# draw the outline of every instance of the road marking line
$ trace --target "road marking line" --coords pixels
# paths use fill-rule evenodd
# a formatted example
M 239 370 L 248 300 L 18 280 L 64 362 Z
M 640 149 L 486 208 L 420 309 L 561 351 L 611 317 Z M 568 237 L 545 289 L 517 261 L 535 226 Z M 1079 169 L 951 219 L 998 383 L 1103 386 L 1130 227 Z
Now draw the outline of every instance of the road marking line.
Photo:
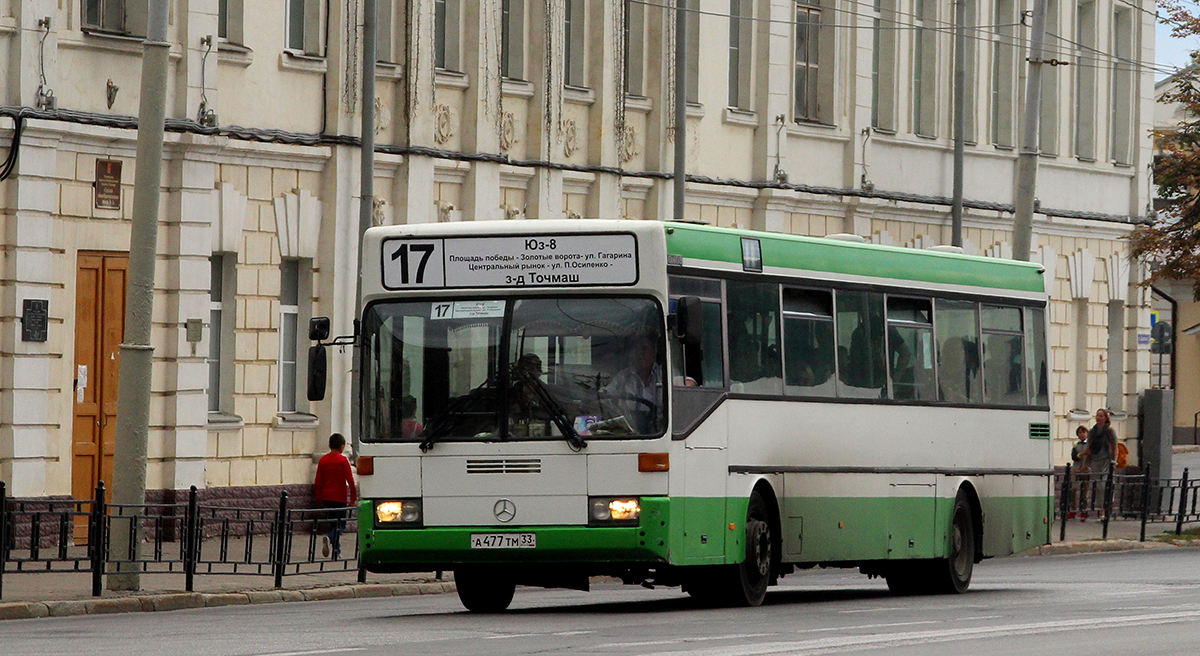
M 364 651 L 364 648 L 340 648 L 338 649 L 310 650 L 303 651 L 283 652 L 270 652 L 261 654 L 257 656 L 310 656 L 324 654 L 338 654 L 359 652 Z
M 1115 628 L 1121 626 L 1166 624 L 1200 618 L 1200 610 L 1108 618 L 1076 619 L 986 627 L 958 628 L 954 629 L 906 632 L 884 635 L 845 636 L 807 640 L 712 648 L 674 653 L 673 656 L 764 656 L 772 654 L 817 654 L 856 649 L 867 649 L 963 640 L 999 636 L 1076 631 L 1088 628 Z

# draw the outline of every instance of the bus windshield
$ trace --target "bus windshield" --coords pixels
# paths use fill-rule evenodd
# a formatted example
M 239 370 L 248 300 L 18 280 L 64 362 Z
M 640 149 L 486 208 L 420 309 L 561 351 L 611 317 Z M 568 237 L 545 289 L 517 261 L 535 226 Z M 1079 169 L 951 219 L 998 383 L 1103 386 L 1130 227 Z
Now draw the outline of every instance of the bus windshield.
M 387 301 L 371 304 L 364 315 L 363 437 L 364 441 L 551 440 L 579 436 L 589 439 L 659 436 L 666 431 L 665 356 L 661 309 L 655 299 L 636 297 L 543 297 L 535 298 L 437 301 Z

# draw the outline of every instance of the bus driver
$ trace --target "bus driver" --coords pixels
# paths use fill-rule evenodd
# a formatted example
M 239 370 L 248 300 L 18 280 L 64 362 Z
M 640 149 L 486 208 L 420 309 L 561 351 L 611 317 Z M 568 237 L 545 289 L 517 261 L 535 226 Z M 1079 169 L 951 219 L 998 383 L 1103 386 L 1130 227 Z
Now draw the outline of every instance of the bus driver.
M 630 365 L 615 375 L 601 392 L 614 415 L 623 415 L 635 434 L 649 435 L 660 432 L 663 414 L 661 406 L 662 398 L 663 372 L 658 360 L 656 344 L 652 335 L 643 333 L 635 338 L 632 348 L 632 359 Z

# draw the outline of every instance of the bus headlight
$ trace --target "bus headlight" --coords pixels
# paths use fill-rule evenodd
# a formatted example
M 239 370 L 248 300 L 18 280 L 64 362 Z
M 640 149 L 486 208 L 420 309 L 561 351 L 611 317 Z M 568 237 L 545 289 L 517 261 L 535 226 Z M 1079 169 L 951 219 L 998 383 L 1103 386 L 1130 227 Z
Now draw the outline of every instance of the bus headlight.
M 589 501 L 590 512 L 589 517 L 589 523 L 611 525 L 637 525 L 640 515 L 640 503 L 638 497 L 591 497 Z
M 374 509 L 376 524 L 400 524 L 414 526 L 420 525 L 423 519 L 420 499 L 400 499 L 398 500 L 378 500 L 374 502 Z

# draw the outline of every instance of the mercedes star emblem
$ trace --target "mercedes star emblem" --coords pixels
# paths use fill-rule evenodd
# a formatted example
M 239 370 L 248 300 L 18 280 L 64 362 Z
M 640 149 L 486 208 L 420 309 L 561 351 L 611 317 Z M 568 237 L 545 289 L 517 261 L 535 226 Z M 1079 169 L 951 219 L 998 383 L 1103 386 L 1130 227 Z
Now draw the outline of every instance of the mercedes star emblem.
M 515 517 L 516 511 L 516 506 L 514 502 L 506 498 L 502 498 L 496 502 L 493 508 L 494 515 L 498 521 L 506 523 L 511 521 Z

